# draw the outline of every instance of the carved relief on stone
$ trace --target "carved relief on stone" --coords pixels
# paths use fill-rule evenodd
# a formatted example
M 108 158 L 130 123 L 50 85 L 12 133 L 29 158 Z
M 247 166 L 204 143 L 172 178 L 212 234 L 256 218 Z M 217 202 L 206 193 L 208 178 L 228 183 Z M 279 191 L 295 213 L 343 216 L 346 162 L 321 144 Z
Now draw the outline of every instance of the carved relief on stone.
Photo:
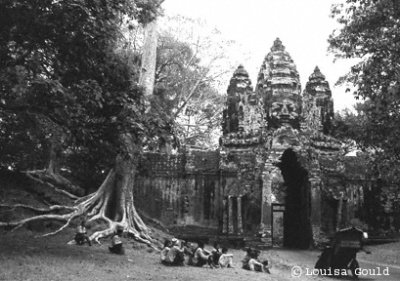
M 289 125 L 294 128 L 299 129 L 299 116 L 301 113 L 301 98 L 300 96 L 301 88 L 299 76 L 295 65 L 288 52 L 287 53 L 281 41 L 278 37 L 274 43 L 269 54 L 265 58 L 260 70 L 258 78 L 256 92 L 263 97 L 265 110 L 267 115 L 268 127 L 275 129 L 284 126 Z
M 271 125 L 277 128 L 287 124 L 294 128 L 299 128 L 299 117 L 301 109 L 299 105 L 299 101 L 298 96 L 279 94 L 280 95 L 275 95 L 271 97 L 271 106 L 269 110 L 269 121 Z
M 274 131 L 273 135 L 272 136 L 272 144 L 271 148 L 273 149 L 284 150 L 288 148 L 295 147 L 297 147 L 301 145 L 298 131 L 289 126 L 285 127 L 282 127 Z
M 253 91 L 251 84 L 251 81 L 247 72 L 241 64 L 233 74 L 227 91 L 228 95 L 227 100 L 227 104 L 223 114 L 223 132 L 225 136 L 231 133 L 243 132 L 246 134 L 250 132 L 259 132 L 264 126 L 263 108 L 261 100 Z M 244 141 L 238 141 L 239 145 Z
M 310 76 L 305 88 L 303 95 L 303 107 L 312 109 L 314 111 L 306 110 L 303 111 L 308 123 L 312 122 L 316 123 L 320 123 L 320 128 L 315 127 L 313 128 L 326 134 L 329 134 L 331 129 L 331 123 L 334 116 L 334 112 L 332 94 L 328 83 L 318 67 L 316 67 L 313 72 Z M 310 116 L 310 114 L 318 114 L 318 116 Z M 311 120 L 313 118 L 316 120 Z
M 286 186 L 285 186 L 283 178 L 280 169 L 276 168 L 271 172 L 271 197 L 272 203 L 284 203 L 285 201 Z

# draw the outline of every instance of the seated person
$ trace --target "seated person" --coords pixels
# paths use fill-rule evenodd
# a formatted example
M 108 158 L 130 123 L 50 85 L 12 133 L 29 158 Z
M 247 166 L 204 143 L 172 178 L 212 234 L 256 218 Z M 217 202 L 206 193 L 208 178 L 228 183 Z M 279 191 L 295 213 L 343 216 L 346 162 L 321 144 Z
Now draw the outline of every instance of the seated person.
M 164 246 L 160 253 L 160 259 L 162 264 L 168 265 L 167 259 L 168 253 L 170 249 L 171 245 L 171 241 L 167 239 L 164 242 Z
M 248 270 L 271 273 L 270 272 L 268 268 L 268 261 L 266 261 L 260 262 L 258 256 L 259 258 L 260 251 L 255 249 L 248 248 L 246 252 L 247 252 L 245 257 L 242 261 L 242 268 L 243 268 Z
M 199 243 L 198 241 L 198 246 L 194 253 L 194 254 L 190 263 L 191 264 L 195 266 L 201 267 L 205 265 L 206 264 L 210 265 L 211 268 L 213 268 L 213 263 L 212 256 L 209 252 L 204 249 L 204 243 L 200 241 Z
M 193 265 L 193 261 L 195 250 L 198 248 L 196 247 L 195 247 L 193 243 L 184 241 L 183 244 L 184 254 L 187 258 L 187 264 L 189 265 Z
M 183 248 L 184 250 L 184 254 L 190 257 L 193 256 L 194 252 L 193 246 L 190 242 L 184 241 L 182 241 Z
M 218 266 L 220 256 L 221 256 L 220 246 L 218 242 L 214 242 L 214 246 L 211 252 L 213 264 L 216 266 Z
M 233 254 L 228 254 L 228 249 L 224 247 L 222 248 L 222 252 L 218 262 L 219 266 L 222 268 L 228 267 L 229 268 L 233 268 Z
M 172 242 L 172 246 L 169 250 L 167 255 L 166 260 L 169 265 L 184 265 L 185 258 L 184 257 L 184 249 L 182 243 L 181 245 L 181 241 L 175 238 L 174 238 L 170 241 Z
M 86 241 L 90 247 L 91 246 L 91 242 L 87 234 L 86 227 L 86 221 L 84 220 L 82 220 L 80 225 L 77 228 L 77 232 L 74 239 L 77 245 L 81 245 L 85 244 Z
M 123 245 L 121 238 L 123 233 L 123 228 L 119 226 L 118 228 L 117 226 L 117 232 L 113 235 L 111 243 L 111 246 L 109 247 L 109 251 L 112 253 L 123 255 L 124 254 L 124 250 Z

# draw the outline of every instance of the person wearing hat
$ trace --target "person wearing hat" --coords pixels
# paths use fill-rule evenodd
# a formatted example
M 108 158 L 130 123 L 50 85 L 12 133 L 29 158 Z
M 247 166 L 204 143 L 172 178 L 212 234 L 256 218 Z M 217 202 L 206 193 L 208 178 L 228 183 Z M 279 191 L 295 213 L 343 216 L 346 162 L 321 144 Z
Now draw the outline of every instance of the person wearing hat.
M 184 265 L 185 258 L 184 257 L 184 248 L 183 248 L 180 240 L 176 238 L 173 238 L 171 241 L 172 246 L 171 247 L 168 252 L 166 260 L 167 260 L 168 264 L 173 265 L 179 266 L 180 265 Z
M 111 242 L 111 246 L 109 247 L 109 251 L 112 253 L 122 255 L 126 252 L 124 252 L 123 244 L 121 239 L 123 232 L 123 227 L 118 225 L 116 233 L 113 236 Z

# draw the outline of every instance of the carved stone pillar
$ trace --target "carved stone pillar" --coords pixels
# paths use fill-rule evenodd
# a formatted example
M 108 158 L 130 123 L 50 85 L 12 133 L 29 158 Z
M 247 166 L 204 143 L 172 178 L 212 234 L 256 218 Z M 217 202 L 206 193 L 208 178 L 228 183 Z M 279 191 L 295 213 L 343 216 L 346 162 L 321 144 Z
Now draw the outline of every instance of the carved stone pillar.
M 228 232 L 228 211 L 227 213 L 228 201 L 226 196 L 223 200 L 222 213 L 223 211 L 222 229 L 222 233 L 225 234 Z
M 271 171 L 272 171 L 271 167 L 266 166 L 264 172 L 263 170 L 262 177 L 262 186 L 261 217 L 260 230 L 264 232 L 270 232 L 272 223 L 271 218 L 271 205 L 272 201 L 271 197 L 272 193 L 272 180 Z
M 237 199 L 237 216 L 238 230 L 238 234 L 242 234 L 243 233 L 243 229 L 242 212 L 242 196 L 238 196 Z
M 311 199 L 311 212 L 310 217 L 314 235 L 319 235 L 321 230 L 320 229 L 322 221 L 321 214 L 321 180 L 318 178 L 313 177 L 315 178 L 310 179 Z
M 229 234 L 233 234 L 234 233 L 234 229 L 233 212 L 233 200 L 232 196 L 228 196 L 228 232 Z

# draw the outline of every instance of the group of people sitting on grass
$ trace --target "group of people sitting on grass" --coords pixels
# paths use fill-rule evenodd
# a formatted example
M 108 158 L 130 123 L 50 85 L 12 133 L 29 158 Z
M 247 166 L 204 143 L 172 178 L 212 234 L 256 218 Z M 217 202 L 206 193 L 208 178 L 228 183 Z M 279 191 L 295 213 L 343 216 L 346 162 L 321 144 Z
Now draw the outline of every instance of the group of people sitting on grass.
M 163 249 L 161 251 L 160 256 L 162 264 L 172 266 L 180 266 L 185 264 L 201 267 L 207 264 L 212 268 L 216 267 L 223 268 L 233 268 L 233 254 L 228 253 L 228 249 L 224 247 L 221 248 L 218 242 L 214 242 L 214 248 L 210 251 L 204 249 L 204 243 L 201 241 L 197 242 L 197 246 L 194 247 L 195 244 L 189 243 L 173 237 L 171 240 L 165 240 Z M 264 272 L 270 273 L 268 266 L 268 261 L 260 261 L 259 259 L 260 251 L 252 248 L 247 248 L 245 257 L 242 261 L 242 268 L 248 270 Z M 108 248 L 111 253 L 123 255 L 125 253 L 122 241 L 123 227 L 118 226 L 111 240 L 111 246 Z M 81 245 L 88 243 L 91 247 L 91 242 L 87 234 L 86 225 L 86 221 L 82 220 L 81 224 L 77 227 L 77 231 L 74 239 L 77 245 Z
M 165 241 L 164 246 L 161 252 L 160 256 L 162 264 L 176 266 L 183 265 L 186 263 L 189 265 L 201 267 L 207 264 L 212 268 L 217 267 L 233 267 L 233 255 L 228 253 L 227 247 L 220 249 L 218 243 L 214 243 L 214 248 L 211 252 L 204 249 L 204 243 L 201 241 L 197 242 L 197 247 L 194 248 L 192 244 L 175 238 Z
M 170 240 L 166 240 L 160 254 L 161 263 L 170 266 L 181 266 L 186 264 L 189 265 L 201 267 L 207 265 L 211 268 L 233 268 L 233 254 L 229 254 L 226 247 L 221 248 L 218 242 L 214 242 L 214 248 L 210 251 L 204 249 L 204 243 L 201 241 L 197 242 L 197 247 L 193 247 L 193 244 L 174 238 Z M 249 248 L 246 251 L 246 255 L 242 261 L 242 268 L 248 270 L 264 272 L 270 273 L 268 266 L 268 261 L 259 261 L 260 250 Z

